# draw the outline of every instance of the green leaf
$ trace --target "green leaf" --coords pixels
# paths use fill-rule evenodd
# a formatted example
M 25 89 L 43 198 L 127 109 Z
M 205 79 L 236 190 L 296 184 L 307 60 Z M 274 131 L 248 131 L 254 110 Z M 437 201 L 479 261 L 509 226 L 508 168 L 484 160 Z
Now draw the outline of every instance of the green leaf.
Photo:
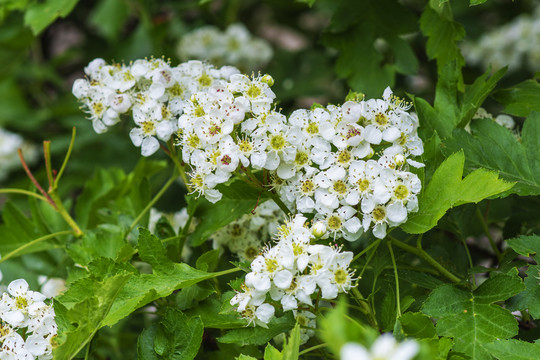
M 435 172 L 425 190 L 419 197 L 419 208 L 418 212 L 410 216 L 408 221 L 400 227 L 404 230 L 409 233 L 419 234 L 427 231 L 436 225 L 439 219 L 451 208 L 455 206 L 467 203 L 476 203 L 486 198 L 497 195 L 510 189 L 514 185 L 498 178 L 497 173 L 483 169 L 476 170 L 463 179 L 462 178 L 463 170 L 465 159 L 463 152 L 458 152 L 448 157 Z
M 229 301 L 232 296 L 228 298 L 222 298 L 219 302 L 216 298 L 211 298 L 199 303 L 199 305 L 185 312 L 189 317 L 200 316 L 206 328 L 228 329 L 237 328 L 244 328 L 247 324 L 246 320 L 240 317 L 236 311 L 233 311 L 229 313 L 222 312 L 222 305 Z M 185 289 L 187 290 L 192 287 Z
M 54 302 L 56 313 L 62 318 L 64 324 L 71 324 L 70 328 L 59 328 L 58 342 L 60 345 L 53 350 L 54 359 L 63 360 L 68 360 L 77 355 L 92 338 L 98 329 L 102 327 L 110 309 L 113 303 L 131 275 L 126 274 L 120 274 L 108 278 L 102 281 L 97 281 L 92 283 L 93 287 L 82 289 L 85 293 L 78 295 L 85 299 L 68 308 L 56 304 L 58 303 L 62 305 L 62 295 Z M 71 327 L 76 324 L 76 327 Z
M 432 322 L 430 318 L 421 313 L 405 312 L 399 319 L 400 324 L 401 322 L 401 327 L 404 333 L 407 337 L 413 337 L 417 339 L 432 338 L 436 337 L 435 327 Z
M 509 130 L 488 119 L 478 119 L 471 123 L 472 135 L 460 129 L 454 131 L 453 137 L 443 143 L 443 153 L 449 153 L 463 149 L 466 157 L 466 169 L 471 171 L 479 167 L 499 172 L 500 176 L 508 181 L 516 182 L 515 186 L 504 195 L 515 193 L 521 196 L 534 195 L 540 195 L 540 112 L 533 112 L 525 122 L 522 131 L 522 140 L 521 144 Z
M 267 344 L 264 354 L 264 360 L 282 360 L 283 358 L 283 356 L 280 351 L 275 348 L 270 344 Z
M 208 297 L 216 291 L 209 287 L 204 287 L 198 284 L 195 284 L 179 291 L 176 296 L 175 301 L 179 309 L 183 311 L 192 307 L 199 304 Z
M 200 318 L 196 317 L 189 319 L 180 311 L 172 308 L 168 308 L 156 331 L 154 341 L 154 348 L 160 359 L 181 360 L 190 360 L 194 359 L 198 352 L 201 344 L 204 327 Z
M 218 341 L 224 343 L 235 343 L 241 345 L 263 345 L 270 341 L 272 338 L 293 328 L 295 323 L 292 316 L 283 316 L 279 318 L 273 318 L 268 324 L 268 328 L 264 328 L 259 326 L 253 327 L 249 327 L 238 329 L 229 330 L 225 335 L 218 338 Z
M 49 235 L 48 231 L 39 226 L 39 219 L 29 219 L 13 203 L 9 202 L 4 206 L 2 213 L 2 218 L 3 224 L 0 224 L 0 256 L 0 263 L 8 259 L 35 252 L 47 250 L 55 248 L 65 243 L 66 235 L 48 238 L 41 240 L 40 239 Z
M 66 17 L 73 9 L 78 2 L 78 0 L 47 0 L 40 2 L 36 1 L 31 3 L 28 7 L 24 19 L 25 25 L 30 26 L 35 36 L 42 32 L 45 28 L 51 24 L 59 17 Z
M 459 71 L 464 65 L 464 59 L 457 44 L 459 40 L 463 39 L 465 35 L 465 31 L 462 25 L 453 20 L 451 8 L 449 4 L 435 4 L 432 2 L 427 4 L 425 9 L 420 19 L 420 28 L 423 34 L 428 37 L 426 49 L 428 57 L 437 60 L 439 72 L 447 65 L 455 61 L 455 65 Z M 462 83 L 461 74 L 458 75 L 458 83 Z
M 484 3 L 488 0 L 470 0 L 470 5 L 473 6 L 479 5 Z
M 297 322 L 295 326 L 289 335 L 288 341 L 285 341 L 282 352 L 283 356 L 283 360 L 298 360 L 299 356 L 299 348 L 301 344 L 300 335 L 300 326 Z
M 124 238 L 125 233 L 123 228 L 112 224 L 101 224 L 95 229 L 86 231 L 83 237 L 68 246 L 68 253 L 74 261 L 82 265 L 87 265 L 93 261 L 101 257 L 106 257 L 117 261 L 121 256 L 124 261 L 129 259 L 135 250 L 127 242 Z
M 498 359 L 505 360 L 534 360 L 538 359 L 538 354 L 540 354 L 540 343 L 531 343 L 514 339 L 510 339 L 506 340 L 499 340 L 485 345 L 486 349 L 494 356 Z
M 521 255 L 529 257 L 540 254 L 540 236 L 536 235 L 531 235 L 527 236 L 523 235 L 521 237 L 506 240 L 507 244 L 516 252 Z
M 393 85 L 396 73 L 412 74 L 416 72 L 418 61 L 409 43 L 399 36 L 416 30 L 416 15 L 395 0 L 381 0 L 377 1 L 361 0 L 338 1 L 338 7 L 322 41 L 327 45 L 338 49 L 340 53 L 335 66 L 336 73 L 339 77 L 347 79 L 349 85 L 353 90 L 365 93 L 369 96 L 380 96 L 385 88 Z
M 531 79 L 520 83 L 510 88 L 498 90 L 492 96 L 500 103 L 505 106 L 504 111 L 505 112 L 511 115 L 525 117 L 529 116 L 532 111 L 540 111 L 540 84 L 537 80 Z
M 154 350 L 154 340 L 156 335 L 157 329 L 157 324 L 156 324 L 144 329 L 141 333 L 137 341 L 137 348 L 138 360 L 159 360 L 158 356 Z
M 214 271 L 217 266 L 219 261 L 220 249 L 215 249 L 206 252 L 199 257 L 196 262 L 196 268 L 203 271 Z
M 509 338 L 517 334 L 518 326 L 514 316 L 507 310 L 492 303 L 505 300 L 509 297 L 520 292 L 524 288 L 519 276 L 501 274 L 490 278 L 472 293 L 447 284 L 435 289 L 423 305 L 422 312 L 437 319 L 436 329 L 438 336 L 445 336 L 454 338 L 454 351 L 465 353 L 475 359 L 491 359 L 489 352 L 486 348 L 486 344 L 496 340 Z
M 200 245 L 219 229 L 224 226 L 229 224 L 255 208 L 258 201 L 264 201 L 266 197 L 258 191 L 248 187 L 241 181 L 236 181 L 227 186 L 220 187 L 220 190 L 223 194 L 223 198 L 217 203 L 210 206 L 205 206 L 201 213 L 197 214 L 197 218 L 201 219 L 193 233 L 190 236 L 189 243 L 194 246 Z M 206 199 L 198 198 L 200 202 L 207 203 Z

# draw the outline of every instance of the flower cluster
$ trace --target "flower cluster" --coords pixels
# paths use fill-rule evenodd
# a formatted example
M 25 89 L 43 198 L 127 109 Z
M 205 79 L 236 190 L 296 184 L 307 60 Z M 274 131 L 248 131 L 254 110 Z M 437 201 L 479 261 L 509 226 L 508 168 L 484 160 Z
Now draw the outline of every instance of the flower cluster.
M 278 229 L 277 242 L 275 246 L 267 248 L 251 263 L 251 272 L 246 275 L 245 282 L 242 286 L 243 291 L 238 293 L 231 299 L 231 303 L 241 315 L 251 323 L 265 326 L 274 317 L 275 307 L 269 302 L 280 303 L 283 311 L 297 310 L 301 304 L 308 307 L 314 306 L 313 297 L 319 294 L 322 299 L 335 299 L 340 292 L 347 292 L 353 285 L 353 271 L 348 267 L 353 257 L 353 252 L 343 252 L 337 248 L 318 244 L 312 245 L 311 241 L 315 239 L 312 227 L 307 226 L 305 217 L 297 214 L 293 219 Z
M 279 222 L 283 220 L 283 213 L 273 201 L 267 201 L 257 206 L 253 213 L 249 213 L 244 215 L 239 219 L 232 222 L 219 230 L 212 236 L 214 248 L 221 248 L 226 247 L 242 261 L 252 261 L 259 253 L 260 249 L 270 238 L 277 230 Z
M 340 357 L 341 360 L 409 360 L 414 358 L 420 349 L 419 344 L 413 340 L 407 340 L 399 344 L 392 335 L 387 333 L 378 337 L 369 350 L 357 343 L 347 343 L 341 348 Z
M 0 358 L 5 359 L 45 360 L 52 359 L 52 350 L 57 331 L 53 307 L 45 303 L 46 296 L 38 292 L 31 291 L 26 281 L 21 278 L 8 284 L 8 293 L 3 293 L 0 302 Z
M 218 69 L 197 61 L 183 63 L 176 67 L 171 67 L 169 63 L 161 59 L 138 60 L 128 65 L 114 63 L 109 65 L 102 59 L 98 58 L 89 63 L 85 69 L 86 79 L 77 79 L 73 85 L 73 94 L 78 98 L 92 123 L 94 130 L 98 133 L 106 132 L 108 128 L 120 122 L 123 114 L 133 119 L 134 125 L 129 135 L 134 145 L 141 148 L 142 156 L 149 156 L 159 149 L 159 140 L 168 141 L 177 130 L 178 115 L 182 114 L 185 103 L 193 93 L 206 89 L 216 81 L 222 79 L 228 79 L 231 74 L 239 72 L 236 68 L 226 67 Z
M 21 148 L 26 162 L 30 164 L 34 163 L 37 159 L 38 153 L 37 148 L 33 145 L 23 140 L 23 138 L 19 135 L 0 128 L 0 181 L 8 177 L 9 172 L 17 168 L 22 168 L 18 153 L 18 149 Z
M 124 98 L 122 111 L 130 111 L 137 126 L 129 133 L 135 145 L 142 145 L 142 155 L 150 155 L 159 148 L 159 139 L 168 140 L 175 131 L 183 162 L 191 169 L 188 187 L 215 204 L 223 195 L 216 187 L 237 174 L 260 188 L 268 184 L 293 211 L 304 213 L 317 212 L 316 219 L 324 222 L 330 236 L 354 240 L 371 227 L 376 238 L 384 238 L 388 226 L 396 226 L 406 221 L 409 213 L 417 210 L 417 195 L 421 188 L 419 177 L 409 171 L 409 166 L 419 167 L 424 165 L 413 159 L 423 154 L 423 144 L 417 134 L 418 118 L 408 111 L 411 105 L 393 95 L 388 87 L 380 99 L 354 99 L 341 105 L 317 106 L 310 110 L 304 109 L 293 112 L 288 118 L 276 110 L 276 97 L 271 88 L 273 81 L 272 76 L 259 74 L 249 77 L 232 68 L 215 69 L 194 60 L 172 68 L 161 60 L 137 61 L 128 67 L 117 65 L 105 65 L 104 60 L 96 59 L 85 69 L 91 80 L 78 80 L 74 85 L 74 94 L 86 104 L 98 129 L 118 120 L 118 111 L 114 110 L 110 99 Z M 122 79 L 133 79 L 119 90 L 105 89 L 121 73 Z M 95 103 L 98 93 L 108 99 L 110 105 Z M 94 117 L 96 104 L 103 118 Z M 111 111 L 115 120 L 111 122 L 108 115 Z M 112 97 L 103 95 L 112 91 Z M 186 89 L 179 92 L 169 89 Z
M 208 61 L 216 66 L 231 65 L 237 67 L 245 72 L 255 71 L 263 67 L 269 62 L 273 55 L 273 51 L 270 45 L 265 40 L 252 36 L 242 23 L 231 24 L 224 32 L 213 26 L 207 26 L 201 27 L 183 36 L 178 46 L 177 52 L 179 57 L 184 61 L 189 60 L 204 60 Z
M 525 63 L 529 71 L 533 73 L 540 70 L 540 6 L 537 6 L 533 13 L 521 15 L 510 22 L 489 32 L 484 33 L 476 42 L 468 42 L 463 44 L 463 52 L 468 62 L 473 65 L 481 65 L 486 69 L 491 66 L 497 69 L 508 65 L 510 72 L 519 69 Z
M 340 106 L 317 107 L 312 110 L 297 110 L 289 118 L 289 125 L 284 134 L 284 142 L 294 149 L 293 156 L 287 156 L 284 151 L 275 173 L 282 180 L 276 189 L 285 203 L 303 213 L 316 212 L 315 219 L 324 222 L 330 236 L 343 236 L 349 240 L 354 240 L 360 236 L 362 229 L 366 231 L 373 226 L 373 234 L 379 238 L 385 237 L 387 225 L 396 226 L 406 221 L 409 212 L 417 211 L 417 195 L 421 188 L 421 182 L 416 175 L 408 171 L 408 166 L 420 167 L 424 165 L 412 159 L 423 154 L 423 144 L 417 134 L 418 118 L 407 111 L 411 106 L 398 98 L 387 88 L 382 99 L 348 101 Z

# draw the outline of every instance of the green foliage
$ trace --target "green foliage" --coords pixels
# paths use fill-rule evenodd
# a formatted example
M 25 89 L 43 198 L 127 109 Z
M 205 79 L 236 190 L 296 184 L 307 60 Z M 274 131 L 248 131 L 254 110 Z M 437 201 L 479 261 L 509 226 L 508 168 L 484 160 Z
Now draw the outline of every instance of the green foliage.
M 202 339 L 204 326 L 200 318 L 196 317 L 189 319 L 180 311 L 173 308 L 168 308 L 161 322 L 151 330 L 145 329 L 139 338 L 137 348 L 139 359 L 143 360 L 158 359 L 183 360 L 190 360 L 194 359 L 198 352 Z
M 268 324 L 268 328 L 264 328 L 259 326 L 253 327 L 246 327 L 239 329 L 230 330 L 224 335 L 218 338 L 218 341 L 225 343 L 235 343 L 242 346 L 247 345 L 263 345 L 269 342 L 272 338 L 293 328 L 295 323 L 291 313 L 279 318 L 273 318 Z
M 454 286 L 445 284 L 434 290 L 424 304 L 421 311 L 427 315 L 437 319 L 436 330 L 438 335 L 450 337 L 454 339 L 453 351 L 462 352 L 474 359 L 492 359 L 489 350 L 485 347 L 487 343 L 500 339 L 510 338 L 517 334 L 517 323 L 511 312 L 493 303 L 503 301 L 518 293 L 524 288 L 520 278 L 514 275 L 499 274 L 490 278 L 472 292 L 462 290 Z
M 467 203 L 477 203 L 482 200 L 489 197 L 495 196 L 512 188 L 513 184 L 499 179 L 497 173 L 483 169 L 475 170 L 466 177 L 462 178 L 465 159 L 463 152 L 458 152 L 448 157 L 435 172 L 425 190 L 419 197 L 419 208 L 418 212 L 411 215 L 406 223 L 400 226 L 402 229 L 409 233 L 417 234 L 424 233 L 436 225 L 438 221 L 450 208 Z
M 55 20 L 60 17 L 66 17 L 73 9 L 78 2 L 78 0 L 47 0 L 42 2 L 36 1 L 31 2 L 26 10 L 24 18 L 25 25 L 30 27 L 35 35 L 40 33 Z
M 530 79 L 532 80 L 527 80 L 509 88 L 496 91 L 493 96 L 497 101 L 505 106 L 504 111 L 505 112 L 511 115 L 526 117 L 530 115 L 534 111 L 540 111 L 540 85 L 537 79 Z
M 449 153 L 463 148 L 466 159 L 465 168 L 469 171 L 480 167 L 499 172 L 500 176 L 508 181 L 516 182 L 516 185 L 507 193 L 515 193 L 523 196 L 540 194 L 540 141 L 540 113 L 533 112 L 524 123 L 522 131 L 521 144 L 510 131 L 490 120 L 480 119 L 471 124 L 472 135 L 461 129 L 455 130 L 453 137 L 444 143 L 443 152 Z
M 486 348 L 490 351 L 490 353 L 498 359 L 513 360 L 532 360 L 537 358 L 540 353 L 540 346 L 539 342 L 533 343 L 512 339 L 507 340 L 499 340 L 492 343 L 486 344 Z
M 208 201 L 203 198 L 197 199 L 199 211 L 198 216 L 201 220 L 195 230 L 190 236 L 190 244 L 196 246 L 201 244 L 220 228 L 238 219 L 243 215 L 254 209 L 258 203 L 264 201 L 268 195 L 247 186 L 242 181 L 238 180 L 226 186 L 221 187 L 220 190 L 223 194 L 223 199 L 210 207 Z
M 347 79 L 348 84 L 353 90 L 365 93 L 369 96 L 380 96 L 385 88 L 394 84 L 396 73 L 407 74 L 414 74 L 417 70 L 419 64 L 409 43 L 399 36 L 416 30 L 416 17 L 412 12 L 394 0 L 372 1 L 364 1 L 349 0 L 340 2 L 323 39 L 325 44 L 338 49 L 340 53 L 335 65 L 336 74 L 340 77 Z M 374 44 L 378 38 L 380 45 L 378 50 Z

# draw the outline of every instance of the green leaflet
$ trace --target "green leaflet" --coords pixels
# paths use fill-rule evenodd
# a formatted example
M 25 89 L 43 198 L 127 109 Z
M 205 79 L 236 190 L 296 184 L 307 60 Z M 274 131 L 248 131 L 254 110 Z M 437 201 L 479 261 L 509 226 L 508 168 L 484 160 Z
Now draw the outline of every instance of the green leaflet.
M 509 339 L 507 340 L 500 340 L 490 343 L 485 346 L 490 352 L 494 356 L 498 359 L 511 360 L 534 360 L 538 359 L 538 354 L 540 354 L 540 343 L 531 343 L 514 339 Z
M 530 265 L 526 273 L 527 277 L 524 279 L 525 289 L 524 291 L 518 294 L 509 301 L 509 308 L 512 310 L 521 310 L 528 309 L 531 316 L 535 319 L 540 319 L 540 278 L 540 265 Z M 530 236 L 521 236 L 517 238 L 507 240 L 508 245 L 516 252 L 524 256 L 532 256 L 536 261 L 538 263 L 540 259 L 540 236 L 536 235 L 532 235 Z
M 144 360 L 156 359 L 179 360 L 190 360 L 194 359 L 198 352 L 201 344 L 204 327 L 201 319 L 197 317 L 189 318 L 180 311 L 173 308 L 168 308 L 159 325 L 144 330 L 139 338 L 137 347 L 139 359 Z
M 435 226 L 440 218 L 452 207 L 467 203 L 476 203 L 486 198 L 494 196 L 509 190 L 514 184 L 499 179 L 496 172 L 480 169 L 474 171 L 462 180 L 463 169 L 465 161 L 464 152 L 457 152 L 446 159 L 435 172 L 425 190 L 419 197 L 419 208 L 418 212 L 411 215 L 406 223 L 400 226 L 403 230 L 409 233 L 418 234 L 423 233 Z
M 532 111 L 540 111 L 540 83 L 536 79 L 531 79 L 520 83 L 510 88 L 498 90 L 494 93 L 493 97 L 501 104 L 505 105 L 504 112 L 505 112 L 511 115 L 525 117 L 529 116 Z
M 523 196 L 540 194 L 540 112 L 532 112 L 523 125 L 521 144 L 511 132 L 505 128 L 488 119 L 480 119 L 471 123 L 472 135 L 461 129 L 455 130 L 452 137 L 443 142 L 443 153 L 450 153 L 462 149 L 466 157 L 466 168 L 468 172 L 480 167 L 498 172 L 502 178 L 508 181 L 516 182 L 515 186 L 508 191 L 505 195 L 513 193 Z
M 293 328 L 295 323 L 291 313 L 289 312 L 288 314 L 279 318 L 273 318 L 268 324 L 268 328 L 264 328 L 259 326 L 253 327 L 246 327 L 239 329 L 235 329 L 228 331 L 225 335 L 218 338 L 218 341 L 224 343 L 235 343 L 241 345 L 262 345 L 267 343 L 274 337 Z
M 492 358 L 486 344 L 496 340 L 509 338 L 517 334 L 518 326 L 514 316 L 507 310 L 492 303 L 505 300 L 523 290 L 523 284 L 518 276 L 501 274 L 490 278 L 474 291 L 472 293 L 447 284 L 441 286 L 433 291 L 422 307 L 422 313 L 437 319 L 436 329 L 438 335 L 454 338 L 453 350 L 464 353 L 478 360 L 491 360 Z

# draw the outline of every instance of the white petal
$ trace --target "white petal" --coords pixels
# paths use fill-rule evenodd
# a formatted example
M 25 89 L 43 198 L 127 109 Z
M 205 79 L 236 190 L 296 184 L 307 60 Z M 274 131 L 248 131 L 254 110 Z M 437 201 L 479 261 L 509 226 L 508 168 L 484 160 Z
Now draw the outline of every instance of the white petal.
M 389 220 L 395 223 L 400 223 L 404 222 L 407 218 L 407 211 L 405 207 L 400 203 L 396 202 L 391 204 L 387 207 L 387 216 Z
M 293 277 L 293 276 L 290 271 L 286 270 L 282 270 L 277 272 L 274 276 L 273 281 L 275 285 L 279 288 L 283 289 L 287 289 L 290 287 Z
M 146 157 L 151 155 L 155 153 L 159 148 L 160 147 L 159 142 L 156 138 L 152 137 L 147 137 L 142 140 L 141 149 L 141 154 Z

